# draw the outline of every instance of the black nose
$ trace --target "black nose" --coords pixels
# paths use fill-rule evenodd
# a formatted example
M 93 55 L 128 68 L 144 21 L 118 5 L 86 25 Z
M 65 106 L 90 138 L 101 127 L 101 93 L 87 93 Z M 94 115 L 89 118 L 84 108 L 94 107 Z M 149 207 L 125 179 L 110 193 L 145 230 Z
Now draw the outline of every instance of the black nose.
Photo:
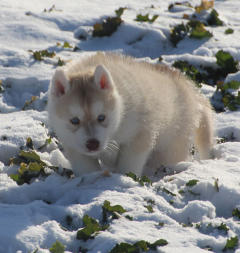
M 99 144 L 100 144 L 98 140 L 96 139 L 90 139 L 86 142 L 86 146 L 89 151 L 95 151 L 99 148 Z

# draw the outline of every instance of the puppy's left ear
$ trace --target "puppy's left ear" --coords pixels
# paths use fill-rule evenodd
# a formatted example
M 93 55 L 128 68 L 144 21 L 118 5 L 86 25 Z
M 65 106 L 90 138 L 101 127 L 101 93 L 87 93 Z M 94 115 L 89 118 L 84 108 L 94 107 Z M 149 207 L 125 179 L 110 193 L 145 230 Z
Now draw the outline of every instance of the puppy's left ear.
M 114 86 L 114 85 L 111 74 L 110 73 L 104 65 L 98 65 L 95 70 L 94 75 L 94 79 L 96 86 L 100 89 L 104 90 L 109 91 L 113 90 Z

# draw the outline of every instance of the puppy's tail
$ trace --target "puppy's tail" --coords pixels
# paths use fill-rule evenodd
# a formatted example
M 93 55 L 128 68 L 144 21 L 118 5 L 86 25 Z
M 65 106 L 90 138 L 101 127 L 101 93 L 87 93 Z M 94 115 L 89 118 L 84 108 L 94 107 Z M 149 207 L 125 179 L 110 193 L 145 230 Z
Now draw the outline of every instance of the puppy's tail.
M 213 111 L 210 105 L 210 104 L 205 102 L 205 106 L 202 109 L 200 113 L 200 119 L 198 128 L 196 129 L 195 140 L 195 144 L 197 149 L 199 153 L 200 159 L 208 159 L 212 158 L 213 154 L 212 153 L 212 149 L 214 141 L 214 132 L 213 115 Z

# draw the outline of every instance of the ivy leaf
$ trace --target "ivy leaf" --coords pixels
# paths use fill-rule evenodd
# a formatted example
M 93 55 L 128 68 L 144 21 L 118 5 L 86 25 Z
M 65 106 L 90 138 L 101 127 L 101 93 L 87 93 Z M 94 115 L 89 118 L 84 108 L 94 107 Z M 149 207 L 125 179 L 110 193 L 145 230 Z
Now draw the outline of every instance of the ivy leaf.
M 191 187 L 195 186 L 199 181 L 200 180 L 193 179 L 191 180 L 189 180 L 186 184 L 186 186 Z
M 218 230 L 222 230 L 226 232 L 230 231 L 229 230 L 229 229 L 226 224 L 222 223 L 218 226 L 217 227 Z
M 233 237 L 232 236 L 229 240 L 228 238 L 225 246 L 223 250 L 224 251 L 232 249 L 234 249 L 236 246 L 237 248 L 238 242 L 239 241 L 237 236 Z
M 65 247 L 61 242 L 57 241 L 51 246 L 52 247 L 48 250 L 52 253 L 64 253 Z
M 31 137 L 28 137 L 26 141 L 26 147 L 31 148 L 29 149 L 34 149 L 33 145 L 33 141 L 32 141 Z
M 148 22 L 153 23 L 158 17 L 158 15 L 154 15 L 150 20 L 149 15 L 149 14 L 144 15 L 138 14 L 135 20 L 135 21 L 140 22 Z
M 236 208 L 232 211 L 232 216 L 234 216 L 240 219 L 240 209 Z
M 102 226 L 93 218 L 87 215 L 84 215 L 83 220 L 84 225 L 85 227 L 79 230 L 78 229 L 77 235 L 77 239 L 80 240 L 87 241 L 89 239 L 94 238 L 95 233 L 101 231 L 105 230 L 109 227 L 107 226 Z
M 127 175 L 125 176 L 127 176 L 131 178 L 136 182 L 137 182 L 142 186 L 146 185 L 144 184 L 148 184 L 152 185 L 152 182 L 147 176 L 137 177 L 134 173 L 130 172 L 125 174 Z
M 226 29 L 224 33 L 228 35 L 229 34 L 235 33 L 234 32 L 234 30 L 230 28 L 229 28 L 227 29 Z
M 168 244 L 168 242 L 164 239 L 160 239 L 151 244 L 149 244 L 149 248 L 155 250 L 156 250 L 157 247 L 164 246 Z
M 93 29 L 92 37 L 96 37 L 111 36 L 117 29 L 123 21 L 122 20 L 120 17 L 108 17 L 108 18 L 102 21 L 102 23 L 98 23 L 94 24 Z
M 204 24 L 198 21 L 189 21 L 189 23 L 188 23 L 192 28 L 191 32 L 190 33 L 190 38 L 201 39 L 205 38 L 209 38 L 213 36 L 210 32 L 206 30 Z
M 116 214 L 122 214 L 126 212 L 126 211 L 121 205 L 117 205 L 111 206 L 110 202 L 107 200 L 105 200 L 103 205 L 102 208 L 103 222 L 106 223 L 108 219 L 108 216 L 111 215 L 113 219 L 117 219 L 120 217 Z
M 120 7 L 119 9 L 115 10 L 116 16 L 120 18 L 125 10 L 128 8 L 124 7 Z
M 224 74 L 233 73 L 237 71 L 237 63 L 231 55 L 231 54 L 222 50 L 221 50 L 217 52 L 215 56 L 216 56 L 217 61 L 217 65 L 220 67 L 222 72 L 224 72 Z
M 69 42 L 65 41 L 63 44 L 63 48 L 72 48 L 74 47 L 70 45 Z
M 215 9 L 213 9 L 210 14 L 207 20 L 208 25 L 215 26 L 221 26 L 223 25 L 223 21 L 219 19 L 218 15 L 219 17 L 219 15 Z

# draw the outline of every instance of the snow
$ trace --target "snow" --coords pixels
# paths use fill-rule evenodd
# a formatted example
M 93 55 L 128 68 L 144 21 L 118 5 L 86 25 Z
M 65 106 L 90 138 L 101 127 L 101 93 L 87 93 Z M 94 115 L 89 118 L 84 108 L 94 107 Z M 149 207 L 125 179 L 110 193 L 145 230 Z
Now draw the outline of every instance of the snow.
M 16 173 L 18 166 L 9 164 L 10 158 L 16 156 L 21 148 L 25 146 L 27 137 L 31 137 L 34 146 L 42 160 L 52 166 L 69 167 L 69 163 L 64 157 L 55 138 L 46 148 L 40 149 L 49 137 L 46 107 L 48 86 L 59 57 L 66 62 L 101 50 L 121 52 L 155 63 L 161 55 L 164 63 L 170 65 L 177 60 L 186 60 L 195 65 L 216 66 L 215 53 L 222 48 L 232 54 L 236 61 L 240 61 L 239 39 L 240 33 L 239 2 L 234 0 L 223 1 L 215 0 L 215 7 L 225 26 L 207 28 L 215 35 L 209 40 L 184 39 L 174 49 L 169 41 L 169 30 L 174 25 L 186 21 L 182 19 L 183 13 L 190 14 L 194 11 L 188 7 L 175 7 L 170 13 L 167 8 L 173 1 L 108 0 L 104 2 L 97 0 L 68 1 L 32 0 L 19 1 L 11 0 L 0 0 L 0 76 L 4 90 L 0 95 L 0 252 L 32 252 L 37 249 L 41 252 L 49 252 L 49 248 L 58 240 L 66 247 L 66 252 L 78 252 L 79 247 L 87 248 L 89 252 L 109 252 L 116 244 L 121 242 L 134 243 L 140 240 L 145 240 L 152 243 L 161 238 L 168 240 L 168 246 L 158 247 L 157 252 L 205 252 L 209 246 L 215 252 L 222 252 L 228 238 L 236 236 L 240 237 L 240 219 L 232 216 L 233 209 L 240 207 L 240 111 L 233 112 L 229 111 L 216 114 L 215 132 L 216 138 L 227 138 L 227 143 L 215 144 L 213 152 L 215 158 L 203 161 L 182 162 L 158 176 L 152 178 L 154 184 L 142 186 L 125 175 L 116 174 L 92 173 L 79 178 L 68 178 L 52 171 L 50 176 L 33 180 L 30 184 L 18 185 L 9 175 Z M 128 211 L 118 219 L 112 220 L 108 229 L 97 234 L 94 239 L 85 241 L 75 239 L 77 231 L 83 227 L 82 217 L 86 214 L 102 222 L 102 206 L 105 200 L 110 201 L 111 205 L 120 205 Z M 111 37 L 91 38 L 91 32 L 93 24 L 105 17 L 114 15 L 114 11 L 120 7 L 127 7 L 122 17 L 124 22 Z M 30 50 L 54 50 L 58 56 L 40 61 L 34 61 Z M 139 23 L 134 20 L 139 13 L 160 16 L 154 23 Z M 81 49 L 75 52 L 71 49 L 64 49 L 56 43 L 65 41 Z M 204 85 L 201 90 L 209 99 L 216 88 Z M 228 75 L 225 81 L 239 80 L 240 72 Z M 230 231 L 225 232 L 216 228 L 222 223 L 226 224 Z M 223 32 L 230 27 L 234 29 L 234 33 L 226 36 Z M 193 179 L 199 181 L 191 187 L 185 184 Z M 66 220 L 67 215 L 73 217 L 70 226 Z M 146 206 L 152 203 L 153 212 L 149 212 Z M 85 36 L 87 40 L 78 40 L 79 35 Z M 201 2 L 195 0 L 190 3 L 195 6 Z M 133 217 L 132 221 L 126 218 L 126 214 Z M 53 11 L 47 11 L 54 5 Z M 31 102 L 33 95 L 37 99 Z M 239 252 L 238 245 L 234 252 Z

